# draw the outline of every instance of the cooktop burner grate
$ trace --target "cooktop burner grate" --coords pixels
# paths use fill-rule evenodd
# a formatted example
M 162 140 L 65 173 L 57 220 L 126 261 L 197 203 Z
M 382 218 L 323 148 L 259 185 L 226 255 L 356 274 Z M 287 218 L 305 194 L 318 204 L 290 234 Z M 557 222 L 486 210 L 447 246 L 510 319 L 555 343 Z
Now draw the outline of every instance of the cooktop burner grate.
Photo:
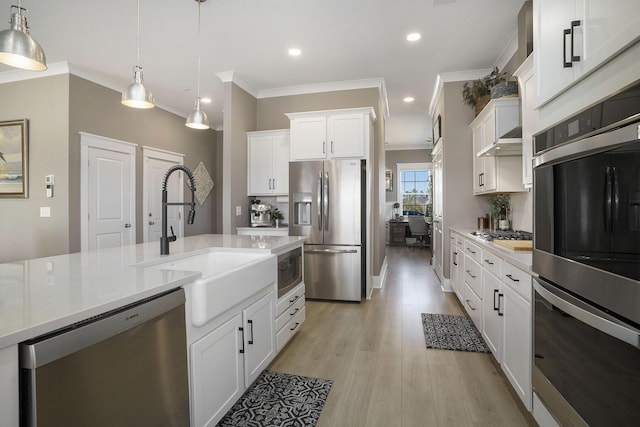
M 483 239 L 488 241 L 497 240 L 532 240 L 532 233 L 526 231 L 516 230 L 497 230 L 493 231 L 474 231 L 470 233 L 475 236 Z

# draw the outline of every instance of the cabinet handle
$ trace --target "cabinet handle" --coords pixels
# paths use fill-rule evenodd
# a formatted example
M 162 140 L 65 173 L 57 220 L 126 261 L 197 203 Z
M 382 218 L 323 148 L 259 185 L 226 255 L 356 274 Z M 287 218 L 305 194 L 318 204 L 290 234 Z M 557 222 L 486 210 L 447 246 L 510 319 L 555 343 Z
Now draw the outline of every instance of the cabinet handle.
M 292 331 L 296 329 L 299 325 L 301 323 L 297 322 L 296 322 L 293 328 L 290 328 L 290 331 Z
M 507 277 L 511 280 L 515 282 L 519 282 L 519 279 L 514 279 L 511 274 L 506 274 L 506 278 Z
M 331 152 L 333 155 L 334 149 L 334 141 L 331 141 Z
M 467 247 L 467 251 L 473 254 L 476 254 L 476 251 L 473 251 L 471 248 Z
M 493 304 L 493 308 L 495 311 L 499 311 L 500 307 L 499 298 L 499 291 L 498 289 L 494 289 Z M 498 300 L 496 304 L 496 296 L 498 296 Z
M 567 36 L 570 35 L 572 40 L 573 38 L 571 29 L 564 29 L 563 32 L 563 41 L 562 39 L 563 47 L 563 67 L 566 68 L 570 68 L 572 67 L 572 63 L 571 61 L 567 61 Z
M 133 226 L 129 223 L 127 223 L 123 225 L 125 226 L 123 227 L 127 228 L 131 228 Z
M 504 316 L 504 312 L 500 309 L 502 309 L 502 303 L 504 296 L 504 294 L 499 294 L 498 297 L 498 315 L 500 316 Z
M 272 189 L 274 189 L 275 191 L 276 187 L 276 179 L 274 179 L 276 178 L 272 179 Z
M 474 307 L 470 304 L 471 301 L 467 299 L 466 301 L 468 306 L 472 309 L 470 310 L 476 311 L 476 308 L 472 308 Z
M 326 141 L 323 141 L 323 154 L 326 154 Z
M 485 263 L 489 264 L 490 265 L 494 265 L 494 263 L 489 260 L 486 260 L 485 258 Z
M 242 347 L 239 351 L 239 353 L 244 354 L 245 350 L 244 347 L 244 328 L 242 327 L 240 327 L 238 328 L 241 333 L 242 339 L 241 338 Z
M 475 279 L 476 277 L 475 275 L 471 274 L 471 271 L 470 270 L 466 270 L 466 273 L 470 276 Z
M 249 323 L 251 334 L 251 338 L 252 339 L 248 340 L 248 344 L 252 345 L 254 342 L 253 322 L 252 320 L 247 320 L 248 325 Z
M 294 316 L 299 310 L 299 308 L 296 308 L 291 314 L 290 312 L 290 316 Z
M 149 223 L 149 225 L 153 225 L 156 223 L 153 221 L 149 221 L 148 225 Z
M 458 265 L 457 262 L 457 257 L 458 253 L 457 252 L 453 252 L 454 257 L 453 260 L 453 265 L 457 266 Z
M 576 20 L 571 22 L 571 62 L 579 62 L 580 60 L 580 56 L 578 56 L 574 55 L 574 40 L 575 28 L 581 25 L 581 21 L 580 20 Z
M 290 303 L 292 303 L 296 301 L 300 296 L 296 295 L 294 295 L 293 299 L 289 300 Z

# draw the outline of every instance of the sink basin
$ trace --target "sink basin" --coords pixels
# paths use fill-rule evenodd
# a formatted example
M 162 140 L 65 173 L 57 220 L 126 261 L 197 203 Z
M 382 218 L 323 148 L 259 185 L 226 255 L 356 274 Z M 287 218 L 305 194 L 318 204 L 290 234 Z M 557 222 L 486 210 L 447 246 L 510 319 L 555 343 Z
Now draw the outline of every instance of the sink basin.
M 202 277 L 185 287 L 188 297 L 187 307 L 190 308 L 192 324 L 197 327 L 202 326 L 214 318 L 266 287 L 275 283 L 277 271 L 275 255 L 265 253 L 228 251 L 214 251 L 153 266 L 149 268 L 165 270 L 197 271 L 202 273 Z

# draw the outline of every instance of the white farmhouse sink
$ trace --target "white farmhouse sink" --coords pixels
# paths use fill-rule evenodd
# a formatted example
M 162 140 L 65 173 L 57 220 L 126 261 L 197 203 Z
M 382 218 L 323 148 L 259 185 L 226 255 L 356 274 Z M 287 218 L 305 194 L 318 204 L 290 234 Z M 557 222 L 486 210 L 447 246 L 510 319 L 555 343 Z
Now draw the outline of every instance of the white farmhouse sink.
M 202 273 L 202 277 L 198 279 L 190 286 L 191 301 L 191 319 L 194 326 L 199 327 L 276 281 L 276 256 L 266 253 L 228 251 L 228 252 L 216 250 L 211 252 L 152 266 L 151 268 L 165 270 L 197 271 Z

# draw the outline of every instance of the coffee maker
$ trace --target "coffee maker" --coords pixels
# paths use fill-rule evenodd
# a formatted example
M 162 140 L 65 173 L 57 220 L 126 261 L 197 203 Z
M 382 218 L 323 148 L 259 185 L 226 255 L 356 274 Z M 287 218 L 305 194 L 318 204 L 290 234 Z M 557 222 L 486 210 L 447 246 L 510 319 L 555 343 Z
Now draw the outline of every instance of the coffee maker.
M 261 204 L 259 200 L 252 200 L 250 208 L 250 219 L 251 227 L 267 227 L 272 226 L 271 215 L 272 205 L 268 204 Z

